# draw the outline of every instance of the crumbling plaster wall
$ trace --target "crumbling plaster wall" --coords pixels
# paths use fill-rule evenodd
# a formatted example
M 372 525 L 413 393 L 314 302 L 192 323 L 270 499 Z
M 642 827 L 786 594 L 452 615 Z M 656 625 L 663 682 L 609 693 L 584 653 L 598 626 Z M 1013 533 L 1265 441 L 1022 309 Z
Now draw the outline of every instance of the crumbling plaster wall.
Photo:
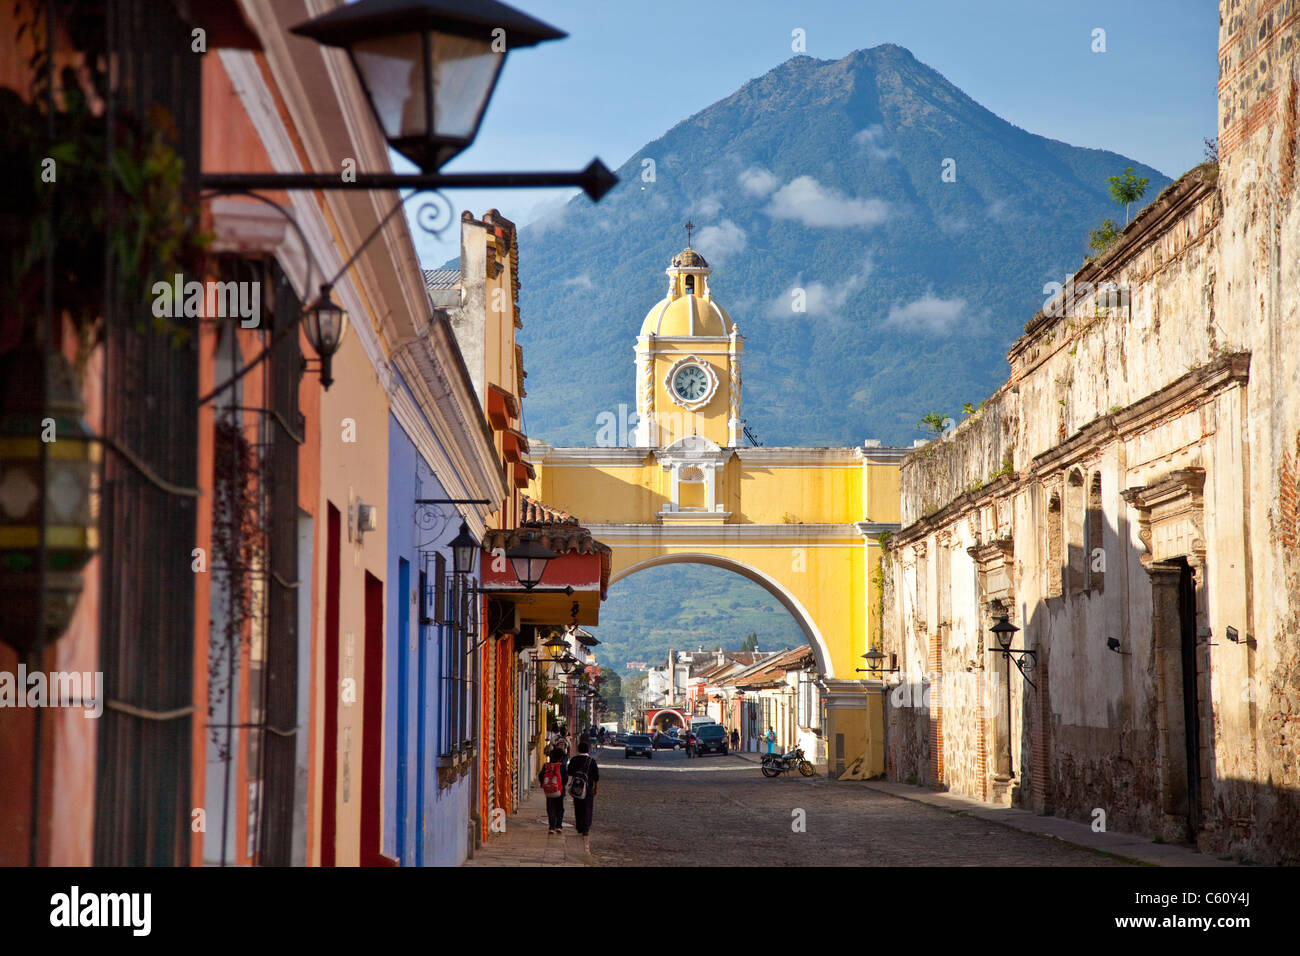
M 1300 4 L 1295 0 L 1223 0 L 1220 21 L 1220 149 L 1224 215 L 1220 230 L 1221 258 L 1215 310 L 1229 334 L 1242 340 L 1252 352 L 1248 407 L 1244 408 L 1243 445 L 1248 450 L 1240 481 L 1248 511 L 1243 553 L 1252 587 L 1235 613 L 1255 642 L 1239 648 L 1238 683 L 1224 687 L 1224 694 L 1239 698 L 1236 717 L 1225 726 L 1214 804 L 1224 826 L 1216 842 L 1247 845 L 1260 859 L 1300 861 L 1300 551 L 1297 526 L 1295 462 L 1300 450 L 1300 210 L 1297 206 L 1297 154 L 1300 148 Z
M 1205 469 L 1203 528 L 1205 620 L 1212 636 L 1199 650 L 1202 677 L 1204 805 L 1202 848 L 1270 862 L 1300 860 L 1300 345 L 1300 218 L 1296 206 L 1300 3 L 1225 1 L 1222 6 L 1221 162 L 1180 179 L 1135 223 L 1117 251 L 1075 278 L 1127 290 L 1127 300 L 1082 301 L 1061 317 L 1037 315 L 1010 354 L 1011 375 L 980 412 L 904 460 L 901 477 L 903 531 L 897 536 L 886 608 L 886 634 L 913 660 L 926 651 L 907 606 L 912 542 L 921 543 L 932 557 L 937 536 L 977 533 L 983 542 L 1010 534 L 1014 552 L 1017 620 L 1025 646 L 1038 648 L 1040 677 L 1050 677 L 1050 703 L 1040 715 L 1031 694 L 1025 715 L 1014 709 L 1015 759 L 1025 801 L 1082 820 L 1105 808 L 1110 828 L 1166 833 L 1159 804 L 1171 761 L 1159 736 L 1151 586 L 1136 514 L 1120 494 L 1188 467 Z M 1103 477 L 1105 587 L 1049 596 L 1053 568 L 1047 558 L 1046 499 L 1076 464 Z M 943 724 L 945 783 L 978 795 L 974 759 L 992 701 L 972 702 L 954 686 L 944 695 Z M 1183 387 L 1235 353 L 1249 353 L 1249 381 L 1200 393 Z M 1125 410 L 1183 388 L 1190 395 L 1124 434 Z M 963 665 L 965 633 L 945 634 L 944 672 Z M 1048 741 L 1041 780 L 1024 746 L 1035 731 Z M 953 573 L 953 606 L 976 614 L 977 596 L 956 591 L 960 573 Z M 1012 510 L 1010 529 L 986 517 L 995 501 Z M 1015 480 L 986 487 L 1009 460 Z M 890 708 L 895 723 L 921 719 Z M 1120 639 L 1121 654 L 1106 649 L 1109 636 Z M 1230 625 L 1246 642 L 1225 640 Z M 925 602 L 938 602 L 930 580 Z

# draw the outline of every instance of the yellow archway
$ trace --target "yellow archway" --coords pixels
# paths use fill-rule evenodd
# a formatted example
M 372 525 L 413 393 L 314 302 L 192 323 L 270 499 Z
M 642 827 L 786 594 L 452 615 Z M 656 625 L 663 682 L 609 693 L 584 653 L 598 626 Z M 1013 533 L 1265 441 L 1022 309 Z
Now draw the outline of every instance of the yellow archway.
M 535 446 L 529 458 L 537 474 L 529 492 L 548 508 L 576 516 L 597 540 L 611 547 L 611 584 L 647 568 L 680 563 L 704 564 L 732 571 L 762 586 L 790 613 L 813 651 L 826 708 L 823 763 L 865 766 L 867 775 L 883 772 L 883 688 L 880 681 L 864 680 L 862 654 L 880 644 L 878 569 L 883 535 L 897 528 L 897 460 L 903 450 L 880 448 L 723 448 L 699 436 L 690 436 L 664 448 L 594 448 Z M 682 502 L 683 473 L 687 480 L 704 477 L 693 507 Z
M 548 508 L 574 515 L 597 539 L 612 548 L 611 580 L 660 564 L 694 562 L 727 568 L 763 586 L 792 614 L 814 652 L 826 714 L 825 745 L 836 757 L 873 773 L 883 771 L 881 682 L 859 680 L 863 653 L 879 645 L 880 557 L 882 536 L 899 528 L 899 460 L 911 449 L 884 447 L 869 441 L 858 447 L 764 447 L 756 444 L 741 418 L 743 338 L 730 314 L 711 296 L 711 267 L 698 251 L 688 247 L 670 261 L 667 294 L 646 313 L 634 350 L 637 379 L 635 416 L 629 423 L 626 408 L 595 414 L 597 447 L 554 447 L 536 443 L 526 459 L 536 472 L 528 493 Z

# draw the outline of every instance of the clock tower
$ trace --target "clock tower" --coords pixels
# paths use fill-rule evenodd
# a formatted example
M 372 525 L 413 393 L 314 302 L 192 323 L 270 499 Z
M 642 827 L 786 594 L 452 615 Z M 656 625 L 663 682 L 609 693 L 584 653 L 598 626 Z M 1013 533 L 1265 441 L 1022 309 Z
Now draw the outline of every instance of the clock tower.
M 689 246 L 673 258 L 665 272 L 669 279 L 667 295 L 648 311 L 635 346 L 637 380 L 638 446 L 664 448 L 686 437 L 699 436 L 722 448 L 737 448 L 744 430 L 740 416 L 742 336 L 726 311 L 713 299 L 709 287 L 710 267 L 698 252 Z

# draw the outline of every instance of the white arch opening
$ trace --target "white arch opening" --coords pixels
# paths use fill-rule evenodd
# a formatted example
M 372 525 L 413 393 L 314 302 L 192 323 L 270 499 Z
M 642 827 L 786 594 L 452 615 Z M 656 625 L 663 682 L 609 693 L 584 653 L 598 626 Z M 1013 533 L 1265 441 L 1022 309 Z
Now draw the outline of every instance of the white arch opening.
M 801 602 L 776 580 L 754 568 L 727 557 L 705 553 L 686 552 L 660 555 L 638 562 L 622 570 L 611 574 L 610 586 L 639 571 L 668 564 L 702 564 L 720 568 L 734 572 L 761 586 L 770 594 L 791 614 L 813 651 L 819 674 L 826 678 L 834 678 L 832 661 L 825 641 L 816 623 Z

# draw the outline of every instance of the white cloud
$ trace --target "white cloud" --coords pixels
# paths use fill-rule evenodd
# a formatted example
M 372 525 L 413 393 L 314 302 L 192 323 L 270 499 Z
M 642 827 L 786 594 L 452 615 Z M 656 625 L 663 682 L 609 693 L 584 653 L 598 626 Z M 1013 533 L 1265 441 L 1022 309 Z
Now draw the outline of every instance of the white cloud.
M 940 215 L 937 220 L 937 224 L 942 232 L 948 235 L 958 234 L 969 228 L 969 224 L 965 218 Z
M 523 223 L 540 235 L 565 225 L 569 210 L 568 202 L 575 196 L 579 194 L 579 190 L 565 190 L 563 194 L 542 200 L 535 204 L 522 219 Z
M 987 206 L 986 213 L 989 219 L 998 222 L 1005 222 L 1009 220 L 1013 217 L 1008 201 L 1004 199 L 996 199 Z
M 834 317 L 844 308 L 852 294 L 862 288 L 873 269 L 873 262 L 869 257 L 858 272 L 850 274 L 838 283 L 825 283 L 818 281 L 803 283 L 801 275 L 788 288 L 768 303 L 765 313 L 769 318 L 814 317 Z M 796 297 L 795 292 L 802 290 L 804 311 L 796 312 L 793 307 Z
M 837 228 L 880 225 L 888 216 L 889 204 L 883 200 L 846 197 L 835 190 L 822 187 L 814 177 L 801 176 L 782 187 L 773 196 L 766 211 L 774 218 L 798 220 L 807 226 Z
M 746 234 L 744 230 L 729 219 L 724 219 L 719 225 L 706 227 L 700 230 L 694 244 L 709 261 L 722 261 L 744 249 L 746 242 Z
M 885 130 L 882 124 L 873 124 L 856 133 L 853 137 L 854 142 L 865 147 L 873 157 L 882 160 L 894 157 L 894 152 L 884 145 Z
M 764 168 L 755 166 L 748 169 L 739 174 L 738 180 L 744 192 L 757 197 L 765 197 L 778 187 L 779 181 L 776 176 Z
M 588 273 L 584 273 L 565 280 L 563 286 L 575 286 L 584 289 L 590 289 L 594 288 L 594 283 Z
M 698 202 L 695 206 L 695 215 L 707 219 L 715 218 L 722 209 L 722 204 L 719 198 L 716 194 L 710 194 Z
M 966 318 L 966 302 L 963 298 L 941 299 L 928 292 L 923 297 L 901 306 L 897 305 L 891 308 L 884 324 L 888 326 L 897 326 L 918 329 L 933 334 L 949 332 L 960 321 Z

